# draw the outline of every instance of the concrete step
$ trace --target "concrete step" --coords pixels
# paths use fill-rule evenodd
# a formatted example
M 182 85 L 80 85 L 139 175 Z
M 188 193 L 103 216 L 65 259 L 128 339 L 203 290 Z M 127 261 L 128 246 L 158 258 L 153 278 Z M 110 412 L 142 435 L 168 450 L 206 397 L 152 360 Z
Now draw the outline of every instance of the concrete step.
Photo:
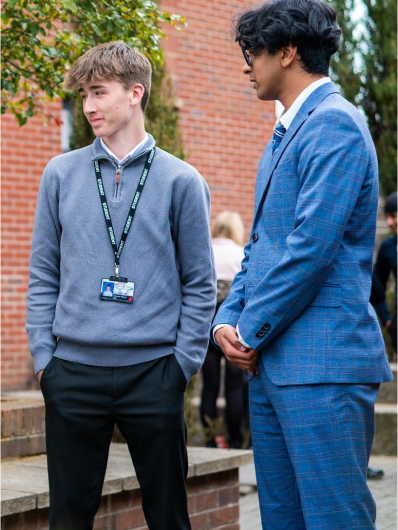
M 376 403 L 375 408 L 376 428 L 374 441 L 371 454 L 376 455 L 397 456 L 397 404 L 389 403 L 382 404 Z
M 390 365 L 394 376 L 394 380 L 390 382 L 381 384 L 380 389 L 377 400 L 377 403 L 397 403 L 397 363 L 391 363 Z

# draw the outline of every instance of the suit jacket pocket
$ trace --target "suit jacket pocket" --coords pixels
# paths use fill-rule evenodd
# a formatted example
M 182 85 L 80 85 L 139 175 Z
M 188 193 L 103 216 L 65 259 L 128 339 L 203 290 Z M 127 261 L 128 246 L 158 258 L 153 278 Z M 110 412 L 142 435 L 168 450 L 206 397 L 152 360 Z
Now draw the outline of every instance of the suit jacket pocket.
M 314 299 L 309 305 L 309 307 L 328 307 L 337 308 L 341 306 L 341 287 L 338 285 L 327 284 L 323 284 L 320 290 Z

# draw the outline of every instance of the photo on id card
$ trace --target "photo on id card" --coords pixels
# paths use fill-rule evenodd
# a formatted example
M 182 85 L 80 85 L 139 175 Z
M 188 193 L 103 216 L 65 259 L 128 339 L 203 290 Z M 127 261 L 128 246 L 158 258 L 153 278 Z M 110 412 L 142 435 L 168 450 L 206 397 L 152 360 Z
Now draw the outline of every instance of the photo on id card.
M 104 301 L 112 301 L 128 303 L 133 303 L 134 289 L 134 282 L 113 280 L 113 279 L 106 278 L 101 281 L 101 288 L 100 299 Z

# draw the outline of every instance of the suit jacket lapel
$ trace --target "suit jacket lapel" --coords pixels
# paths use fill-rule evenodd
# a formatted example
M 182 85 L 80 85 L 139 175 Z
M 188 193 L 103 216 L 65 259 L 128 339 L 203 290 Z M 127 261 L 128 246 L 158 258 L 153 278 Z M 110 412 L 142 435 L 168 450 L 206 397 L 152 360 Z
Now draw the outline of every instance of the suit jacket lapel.
M 333 93 L 339 93 L 337 87 L 332 83 L 326 83 L 315 90 L 305 101 L 300 108 L 284 136 L 276 153 L 272 157 L 272 150 L 268 151 L 271 158 L 270 157 L 269 163 L 265 163 L 263 166 L 264 176 L 261 176 L 261 184 L 263 191 L 262 195 L 259 199 L 255 214 L 255 221 L 256 221 L 258 213 L 264 200 L 270 184 L 273 173 L 279 162 L 282 156 L 284 151 L 308 117 L 319 104 L 328 96 Z

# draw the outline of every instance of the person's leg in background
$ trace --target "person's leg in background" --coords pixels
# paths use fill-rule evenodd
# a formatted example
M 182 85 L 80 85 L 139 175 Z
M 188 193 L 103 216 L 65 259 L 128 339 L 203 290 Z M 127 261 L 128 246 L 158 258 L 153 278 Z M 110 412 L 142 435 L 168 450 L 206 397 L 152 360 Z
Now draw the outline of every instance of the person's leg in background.
M 248 435 L 247 439 L 245 442 L 244 448 L 252 450 L 253 448 L 250 420 L 249 399 L 249 385 L 248 376 L 247 372 L 244 372 L 243 387 L 243 417 L 244 429 Z
M 221 368 L 221 359 L 223 356 L 222 352 L 218 350 L 210 343 L 204 363 L 201 370 L 203 382 L 203 385 L 201 397 L 200 414 L 202 425 L 206 431 L 210 431 L 211 435 L 207 441 L 207 447 L 217 447 L 214 437 L 217 433 L 213 433 L 214 427 L 214 423 L 217 419 L 217 398 L 220 390 Z M 208 418 L 209 419 L 212 424 L 209 424 Z
M 397 352 L 397 315 L 396 312 L 393 316 L 392 321 L 388 329 L 388 332 L 391 338 L 395 352 Z
M 229 438 L 229 447 L 239 449 L 242 447 L 242 427 L 244 404 L 244 380 L 245 374 L 242 370 L 232 363 L 226 360 L 225 363 L 225 392 L 226 404 L 225 415 Z

